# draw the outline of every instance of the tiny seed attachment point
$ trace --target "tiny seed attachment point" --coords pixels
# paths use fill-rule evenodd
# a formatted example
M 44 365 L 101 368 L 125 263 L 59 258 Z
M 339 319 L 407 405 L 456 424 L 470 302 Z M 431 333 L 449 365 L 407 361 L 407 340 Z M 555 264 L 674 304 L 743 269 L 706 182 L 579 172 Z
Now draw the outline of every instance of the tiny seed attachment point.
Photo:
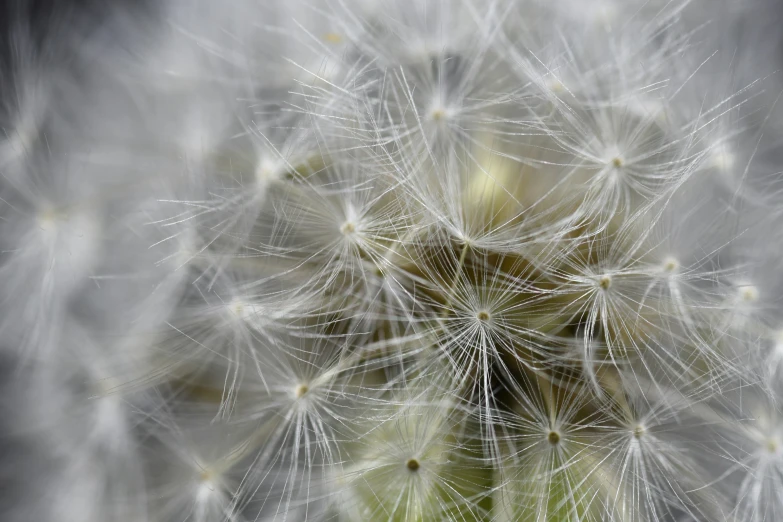
M 558 445 L 561 439 L 561 437 L 559 433 L 555 431 L 550 431 L 547 437 L 548 442 L 553 446 L 554 446 Z
M 419 461 L 415 458 L 411 458 L 406 461 L 406 466 L 409 471 L 414 472 L 418 471 L 420 467 L 420 465 Z
M 333 44 L 337 44 L 342 43 L 343 39 L 341 35 L 337 33 L 331 32 L 330 32 L 323 35 L 323 40 L 329 43 Z
M 739 288 L 739 295 L 742 302 L 751 303 L 757 301 L 759 297 L 759 292 L 757 287 L 752 285 L 744 285 Z
M 297 399 L 302 397 L 308 393 L 309 389 L 308 385 L 302 384 L 295 389 L 295 395 Z
M 258 165 L 255 172 L 256 181 L 259 187 L 265 189 L 268 187 L 269 183 L 277 179 L 281 178 L 284 173 L 279 162 L 266 158 L 261 160 Z
M 68 211 L 65 209 L 53 207 L 46 207 L 39 212 L 37 216 L 37 221 L 40 228 L 45 231 L 55 230 L 62 224 L 68 221 L 69 217 Z
M 637 439 L 638 440 L 642 438 L 646 431 L 643 425 L 638 425 L 634 428 L 633 433 L 633 437 Z
M 608 290 L 611 286 L 612 284 L 612 280 L 611 276 L 605 275 L 599 279 L 599 287 L 604 290 Z
M 611 161 L 612 166 L 615 168 L 619 168 L 623 167 L 624 163 L 623 159 L 619 157 L 614 157 Z
M 483 311 L 483 310 L 478 312 L 476 316 L 478 320 L 482 322 L 486 322 L 490 320 L 491 316 L 490 315 L 487 311 Z
M 354 223 L 350 221 L 346 221 L 341 227 L 340 230 L 342 234 L 346 235 L 350 235 L 354 233 L 356 231 L 356 227 Z
M 663 267 L 664 272 L 669 273 L 673 273 L 677 271 L 679 267 L 679 263 L 676 258 L 669 257 L 664 260 Z
M 562 93 L 566 91 L 565 85 L 561 81 L 557 79 L 553 79 L 548 81 L 547 85 L 553 93 Z
M 244 317 L 245 312 L 246 310 L 245 303 L 240 300 L 235 300 L 230 306 L 231 311 L 238 317 Z

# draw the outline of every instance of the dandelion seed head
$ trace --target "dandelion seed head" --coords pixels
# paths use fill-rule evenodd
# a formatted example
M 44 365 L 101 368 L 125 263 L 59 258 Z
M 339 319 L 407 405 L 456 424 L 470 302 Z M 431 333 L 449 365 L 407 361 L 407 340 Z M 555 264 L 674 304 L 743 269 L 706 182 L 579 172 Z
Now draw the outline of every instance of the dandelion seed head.
M 24 388 L 23 432 L 53 466 L 77 470 L 51 474 L 53 484 L 95 468 L 67 520 L 311 520 L 555 520 L 672 522 L 678 520 L 782 520 L 783 433 L 779 373 L 783 352 L 775 245 L 769 233 L 781 215 L 777 114 L 765 107 L 778 79 L 741 54 L 724 56 L 745 24 L 728 27 L 729 11 L 700 7 L 700 0 L 409 1 L 345 0 L 232 1 L 170 0 L 160 12 L 165 20 L 134 32 L 135 17 L 113 15 L 109 30 L 65 44 L 69 58 L 40 68 L 15 32 L 9 49 L 34 67 L 2 79 L 11 95 L 0 111 L 6 134 L 0 144 L 0 285 L 10 296 L 0 302 L 0 349 L 26 356 L 18 388 Z M 96 395 L 72 409 L 36 393 L 71 389 Z M 34 52 L 45 60 L 55 49 L 55 29 L 36 39 Z M 116 55 L 101 46 L 104 34 L 132 36 Z M 102 340 L 94 354 L 71 330 L 76 324 Z M 151 267 L 135 250 L 145 244 L 165 251 Z M 64 156 L 79 166 L 58 176 Z

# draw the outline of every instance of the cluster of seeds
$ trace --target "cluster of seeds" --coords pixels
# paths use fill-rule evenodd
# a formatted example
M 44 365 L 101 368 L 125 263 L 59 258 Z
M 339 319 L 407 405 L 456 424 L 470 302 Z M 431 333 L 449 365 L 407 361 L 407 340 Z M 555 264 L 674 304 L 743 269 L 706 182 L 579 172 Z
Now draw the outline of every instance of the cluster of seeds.
M 416 522 L 456 521 L 771 522 L 783 519 L 783 322 L 780 220 L 783 216 L 779 145 L 783 124 L 775 110 L 780 85 L 758 47 L 739 64 L 714 48 L 749 15 L 717 9 L 713 26 L 702 27 L 715 3 L 653 0 L 290 0 L 286 2 L 169 0 L 145 13 L 117 7 L 87 39 L 72 39 L 56 53 L 31 40 L 29 56 L 19 47 L 8 62 L 14 77 L 1 118 L 7 136 L 0 146 L 0 343 L 12 365 L 13 437 L 24 435 L 47 465 L 25 488 L 39 500 L 9 511 L 17 520 L 193 522 L 304 520 Z

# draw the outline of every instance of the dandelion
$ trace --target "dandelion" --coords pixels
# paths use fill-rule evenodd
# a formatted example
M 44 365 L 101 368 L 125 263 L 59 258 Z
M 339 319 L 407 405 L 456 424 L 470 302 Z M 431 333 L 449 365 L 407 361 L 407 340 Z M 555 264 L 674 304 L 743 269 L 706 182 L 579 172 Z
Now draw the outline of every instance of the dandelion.
M 783 350 L 779 91 L 773 7 L 760 0 L 737 4 L 699 0 L 278 0 L 166 1 L 154 5 L 106 6 L 92 13 L 58 6 L 39 32 L 27 7 L 15 2 L 0 57 L 0 344 L 2 442 L 21 451 L 0 463 L 0 476 L 20 485 L 0 509 L 9 520 L 153 522 L 364 521 L 774 522 L 783 517 L 783 416 L 779 383 Z

